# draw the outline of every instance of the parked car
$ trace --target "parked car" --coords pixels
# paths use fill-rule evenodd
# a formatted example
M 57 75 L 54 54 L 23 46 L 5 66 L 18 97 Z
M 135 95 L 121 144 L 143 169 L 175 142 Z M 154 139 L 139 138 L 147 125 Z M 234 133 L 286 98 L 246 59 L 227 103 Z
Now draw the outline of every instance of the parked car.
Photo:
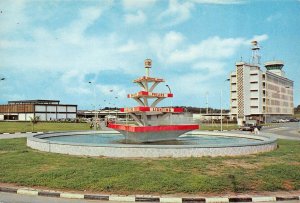
M 299 119 L 293 118 L 288 121 L 290 122 L 299 122 Z
M 261 130 L 262 126 L 257 125 L 245 124 L 245 125 L 240 127 L 239 130 L 244 131 L 254 131 L 255 128 L 258 128 L 256 129 Z
M 290 121 L 287 119 L 280 119 L 279 118 L 278 123 L 285 123 Z
M 272 120 L 271 123 L 279 123 L 279 121 L 277 120 Z

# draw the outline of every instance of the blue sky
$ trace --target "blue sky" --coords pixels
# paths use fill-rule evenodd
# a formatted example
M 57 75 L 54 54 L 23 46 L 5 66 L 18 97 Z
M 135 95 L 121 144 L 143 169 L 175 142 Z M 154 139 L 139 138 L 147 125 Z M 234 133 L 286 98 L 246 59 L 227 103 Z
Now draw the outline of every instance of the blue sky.
M 79 109 L 91 109 L 94 103 L 100 108 L 104 106 L 135 106 L 135 102 L 126 98 L 126 94 L 140 90 L 131 80 L 144 75 L 143 60 L 148 57 L 153 60 L 152 76 L 164 78 L 174 94 L 174 98 L 166 100 L 161 105 L 181 105 L 205 107 L 207 93 L 209 106 L 220 108 L 220 91 L 224 92 L 223 103 L 225 107 L 229 108 L 229 84 L 224 81 L 233 70 L 235 62 L 242 58 L 248 62 L 251 56 L 250 41 L 254 39 L 260 41 L 262 62 L 275 59 L 284 60 L 287 77 L 294 80 L 294 105 L 300 104 L 300 73 L 299 69 L 300 59 L 300 0 L 270 0 L 266 1 L 240 0 L 192 0 L 188 1 L 172 0 L 129 0 L 75 1 L 7 0 L 0 2 L 0 76 L 8 79 L 0 82 L 0 103 L 5 103 L 9 100 L 36 99 L 59 99 L 63 103 L 79 104 Z M 157 91 L 169 92 L 165 85 L 160 85 Z

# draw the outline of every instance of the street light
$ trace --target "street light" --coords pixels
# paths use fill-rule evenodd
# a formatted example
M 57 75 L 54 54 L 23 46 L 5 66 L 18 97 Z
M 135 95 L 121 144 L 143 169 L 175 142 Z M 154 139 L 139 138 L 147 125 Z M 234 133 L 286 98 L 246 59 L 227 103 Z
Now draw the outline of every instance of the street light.
M 223 106 L 222 101 L 223 97 L 222 99 L 223 95 L 223 87 L 225 83 L 226 82 L 230 81 L 230 79 L 226 79 L 223 83 L 223 85 L 221 89 L 221 131 L 223 131 Z
M 166 86 L 169 90 L 169 93 L 172 94 L 172 92 L 169 85 L 167 83 Z M 172 115 L 169 116 L 171 116 L 170 119 L 171 117 L 170 121 L 171 119 L 171 125 L 173 123 L 172 120 Z M 171 109 L 173 105 L 172 104 L 172 98 L 171 101 Z
M 168 84 L 166 84 L 166 86 L 169 90 L 169 93 L 172 94 L 171 90 Z
M 88 83 L 92 85 L 93 85 L 93 90 L 94 104 L 94 130 L 96 130 L 96 98 L 95 87 L 95 83 L 90 81 Z

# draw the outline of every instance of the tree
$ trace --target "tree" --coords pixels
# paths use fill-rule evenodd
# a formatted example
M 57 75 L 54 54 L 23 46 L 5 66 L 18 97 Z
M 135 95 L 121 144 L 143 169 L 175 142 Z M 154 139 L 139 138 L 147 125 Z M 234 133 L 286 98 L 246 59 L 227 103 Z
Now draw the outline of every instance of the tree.
M 40 117 L 38 116 L 32 116 L 34 117 L 30 117 L 30 121 L 32 125 L 32 131 L 34 131 L 34 125 L 38 123 L 40 121 Z

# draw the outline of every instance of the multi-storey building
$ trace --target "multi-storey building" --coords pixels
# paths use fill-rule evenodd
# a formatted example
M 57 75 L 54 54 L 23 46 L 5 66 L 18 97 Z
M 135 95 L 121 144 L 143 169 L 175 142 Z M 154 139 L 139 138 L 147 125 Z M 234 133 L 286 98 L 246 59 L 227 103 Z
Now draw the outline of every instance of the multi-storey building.
M 60 100 L 21 100 L 17 101 L 9 101 L 8 104 L 0 105 L 0 120 L 8 120 L 29 121 L 30 118 L 37 117 L 42 121 L 56 120 L 63 119 L 75 119 L 77 111 L 77 105 L 64 104 L 60 104 Z
M 236 70 L 231 73 L 230 78 L 230 93 L 231 91 L 230 101 L 231 115 L 237 118 L 239 126 L 241 125 L 247 120 L 256 120 L 260 122 L 270 122 L 277 119 L 290 117 L 293 113 L 293 81 L 287 78 L 286 77 L 284 72 L 282 69 L 285 64 L 281 61 L 272 61 L 264 63 L 266 71 L 261 70 L 259 63 L 259 56 L 254 53 L 252 63 L 240 62 L 236 62 Z M 259 50 L 256 42 L 252 50 L 256 51 Z

